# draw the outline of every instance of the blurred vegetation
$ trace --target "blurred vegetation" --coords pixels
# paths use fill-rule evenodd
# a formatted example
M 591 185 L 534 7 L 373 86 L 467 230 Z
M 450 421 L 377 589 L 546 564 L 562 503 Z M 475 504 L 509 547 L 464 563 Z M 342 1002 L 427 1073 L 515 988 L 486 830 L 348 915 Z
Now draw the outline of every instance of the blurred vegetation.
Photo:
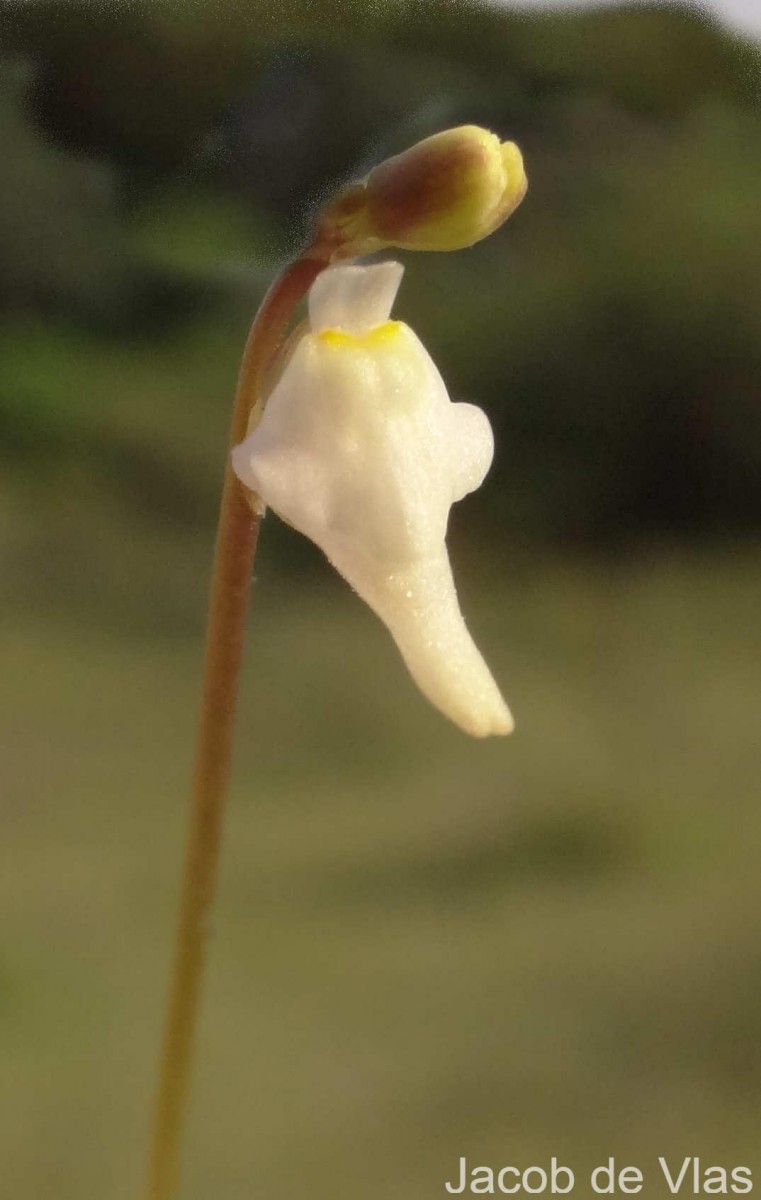
M 580 1173 L 613 1155 L 645 1171 L 648 1200 L 668 1200 L 656 1156 L 750 1166 L 758 1181 L 761 1112 L 758 745 L 757 688 L 761 670 L 760 555 L 656 556 L 625 564 L 535 562 L 506 579 L 485 561 L 457 561 L 467 613 L 519 717 L 514 738 L 479 744 L 448 728 L 417 694 L 378 624 L 327 571 L 319 588 L 294 592 L 274 563 L 266 537 L 243 691 L 235 774 L 183 1182 L 183 1200 L 249 1200 L 254 1195 L 332 1200 L 436 1200 L 462 1153 L 479 1163 L 545 1165 L 554 1153 Z M 0 694 L 4 782 L 0 984 L 0 1147 L 5 1192 L 16 1200 L 129 1200 L 137 1194 L 178 882 L 182 820 L 199 664 L 197 641 L 142 634 L 128 639 L 29 615 L 0 631 L 0 655 L 13 686 Z
M 278 262 L 298 245 L 320 195 L 416 137 L 460 120 L 481 122 L 517 139 L 525 151 L 532 187 L 529 199 L 501 234 L 469 253 L 408 261 L 399 310 L 416 325 L 457 395 L 482 402 L 498 431 L 498 456 L 489 485 L 471 504 L 471 521 L 528 545 L 563 540 L 617 548 L 650 535 L 714 539 L 758 530 L 761 512 L 761 209 L 756 159 L 761 137 L 759 50 L 692 12 L 654 7 L 533 15 L 447 3 L 352 2 L 101 6 L 83 2 L 15 4 L 2 5 L 0 156 L 5 168 L 0 210 L 0 428 L 4 463 L 45 508 L 45 493 L 100 492 L 103 500 L 205 525 L 219 465 L 220 432 L 249 315 Z
M 440 1195 L 460 1154 L 496 1164 L 565 1158 L 579 1172 L 614 1154 L 646 1171 L 650 1200 L 667 1195 L 653 1174 L 657 1154 L 751 1165 L 760 1178 L 758 680 L 761 675 L 761 254 L 759 48 L 674 5 L 538 15 L 432 0 L 284 0 L 114 4 L 0 0 L 0 642 L 4 869 L 0 877 L 0 1163 L 13 1200 L 125 1200 L 136 1192 L 173 920 L 209 555 L 232 387 L 251 315 L 274 270 L 300 243 L 319 197 L 413 139 L 457 121 L 479 121 L 522 144 L 532 185 L 526 203 L 494 239 L 461 255 L 406 258 L 399 308 L 430 348 L 455 396 L 483 403 L 497 431 L 497 460 L 485 487 L 453 513 L 451 545 L 465 612 L 515 710 L 519 729 L 508 743 L 475 744 L 448 727 L 414 692 L 383 631 L 304 541 L 270 518 L 262 539 L 224 869 L 184 1185 L 188 1200 L 250 1200 L 251 1196 L 420 1200 Z

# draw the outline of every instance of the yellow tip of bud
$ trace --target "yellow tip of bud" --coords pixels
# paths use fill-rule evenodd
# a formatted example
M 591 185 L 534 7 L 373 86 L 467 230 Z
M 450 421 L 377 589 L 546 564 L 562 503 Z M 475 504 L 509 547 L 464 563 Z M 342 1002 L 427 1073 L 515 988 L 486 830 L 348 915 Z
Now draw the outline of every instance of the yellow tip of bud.
M 470 246 L 495 230 L 514 211 L 528 190 L 521 152 L 513 142 L 501 142 L 497 136 L 477 126 L 467 125 L 437 133 L 375 167 L 364 181 L 347 189 L 322 215 L 318 228 L 319 237 L 343 247 L 341 253 L 362 254 L 388 246 L 426 250 L 453 250 Z

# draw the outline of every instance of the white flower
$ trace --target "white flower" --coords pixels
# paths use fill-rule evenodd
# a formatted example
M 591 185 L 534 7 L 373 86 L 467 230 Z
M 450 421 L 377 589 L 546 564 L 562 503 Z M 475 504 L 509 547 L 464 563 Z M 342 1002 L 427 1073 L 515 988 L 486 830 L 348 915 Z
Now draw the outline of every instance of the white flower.
M 390 262 L 371 266 L 345 266 L 328 269 L 313 284 L 309 298 L 309 329 L 297 342 L 255 428 L 233 452 L 233 467 L 240 480 L 287 522 L 312 540 L 389 628 L 416 683 L 432 703 L 468 733 L 478 736 L 511 732 L 511 715 L 460 614 L 445 543 L 449 506 L 481 484 L 493 457 L 493 437 L 486 414 L 473 405 L 451 402 L 437 368 L 409 326 L 388 319 L 404 268 Z

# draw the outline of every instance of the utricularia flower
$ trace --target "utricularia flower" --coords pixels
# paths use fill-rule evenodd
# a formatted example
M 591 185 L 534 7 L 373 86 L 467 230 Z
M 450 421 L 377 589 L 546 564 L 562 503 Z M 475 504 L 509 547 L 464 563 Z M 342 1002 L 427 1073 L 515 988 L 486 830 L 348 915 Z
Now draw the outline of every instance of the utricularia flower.
M 298 334 L 260 418 L 233 454 L 233 468 L 241 481 L 287 522 L 312 540 L 388 627 L 416 683 L 432 703 L 468 733 L 477 736 L 508 733 L 513 728 L 510 713 L 491 674 L 467 630 L 460 611 L 445 543 L 449 507 L 482 484 L 493 457 L 493 437 L 487 416 L 474 405 L 452 402 L 436 366 L 410 327 L 389 317 L 404 269 L 394 261 L 370 266 L 348 265 L 329 268 L 311 285 L 308 328 Z

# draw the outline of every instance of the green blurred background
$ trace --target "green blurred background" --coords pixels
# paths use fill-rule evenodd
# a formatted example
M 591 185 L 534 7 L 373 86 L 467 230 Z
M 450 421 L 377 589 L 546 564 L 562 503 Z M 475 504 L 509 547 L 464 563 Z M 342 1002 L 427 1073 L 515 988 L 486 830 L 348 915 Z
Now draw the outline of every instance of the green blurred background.
M 554 1153 L 583 1177 L 611 1154 L 644 1170 L 646 1196 L 668 1196 L 656 1156 L 761 1169 L 761 930 L 758 691 L 761 674 L 761 355 L 760 50 L 685 9 L 647 7 L 530 15 L 429 0 L 87 4 L 5 1 L 0 8 L 0 312 L 2 837 L 0 987 L 0 1172 L 13 1200 L 128 1200 L 140 1181 L 178 883 L 209 560 L 230 398 L 249 319 L 270 277 L 300 245 L 319 197 L 416 138 L 456 122 L 481 122 L 522 145 L 532 186 L 525 204 L 497 236 L 461 255 L 409 257 L 398 310 L 429 346 L 455 397 L 482 403 L 497 430 L 497 460 L 484 488 L 453 513 L 451 545 L 465 612 L 518 717 L 512 739 L 473 744 L 423 703 L 382 629 L 304 541 L 269 517 L 258 562 L 235 770 L 183 1181 L 186 1200 L 250 1200 L 251 1196 L 420 1200 L 441 1196 L 461 1154 L 478 1163 L 546 1166 Z

